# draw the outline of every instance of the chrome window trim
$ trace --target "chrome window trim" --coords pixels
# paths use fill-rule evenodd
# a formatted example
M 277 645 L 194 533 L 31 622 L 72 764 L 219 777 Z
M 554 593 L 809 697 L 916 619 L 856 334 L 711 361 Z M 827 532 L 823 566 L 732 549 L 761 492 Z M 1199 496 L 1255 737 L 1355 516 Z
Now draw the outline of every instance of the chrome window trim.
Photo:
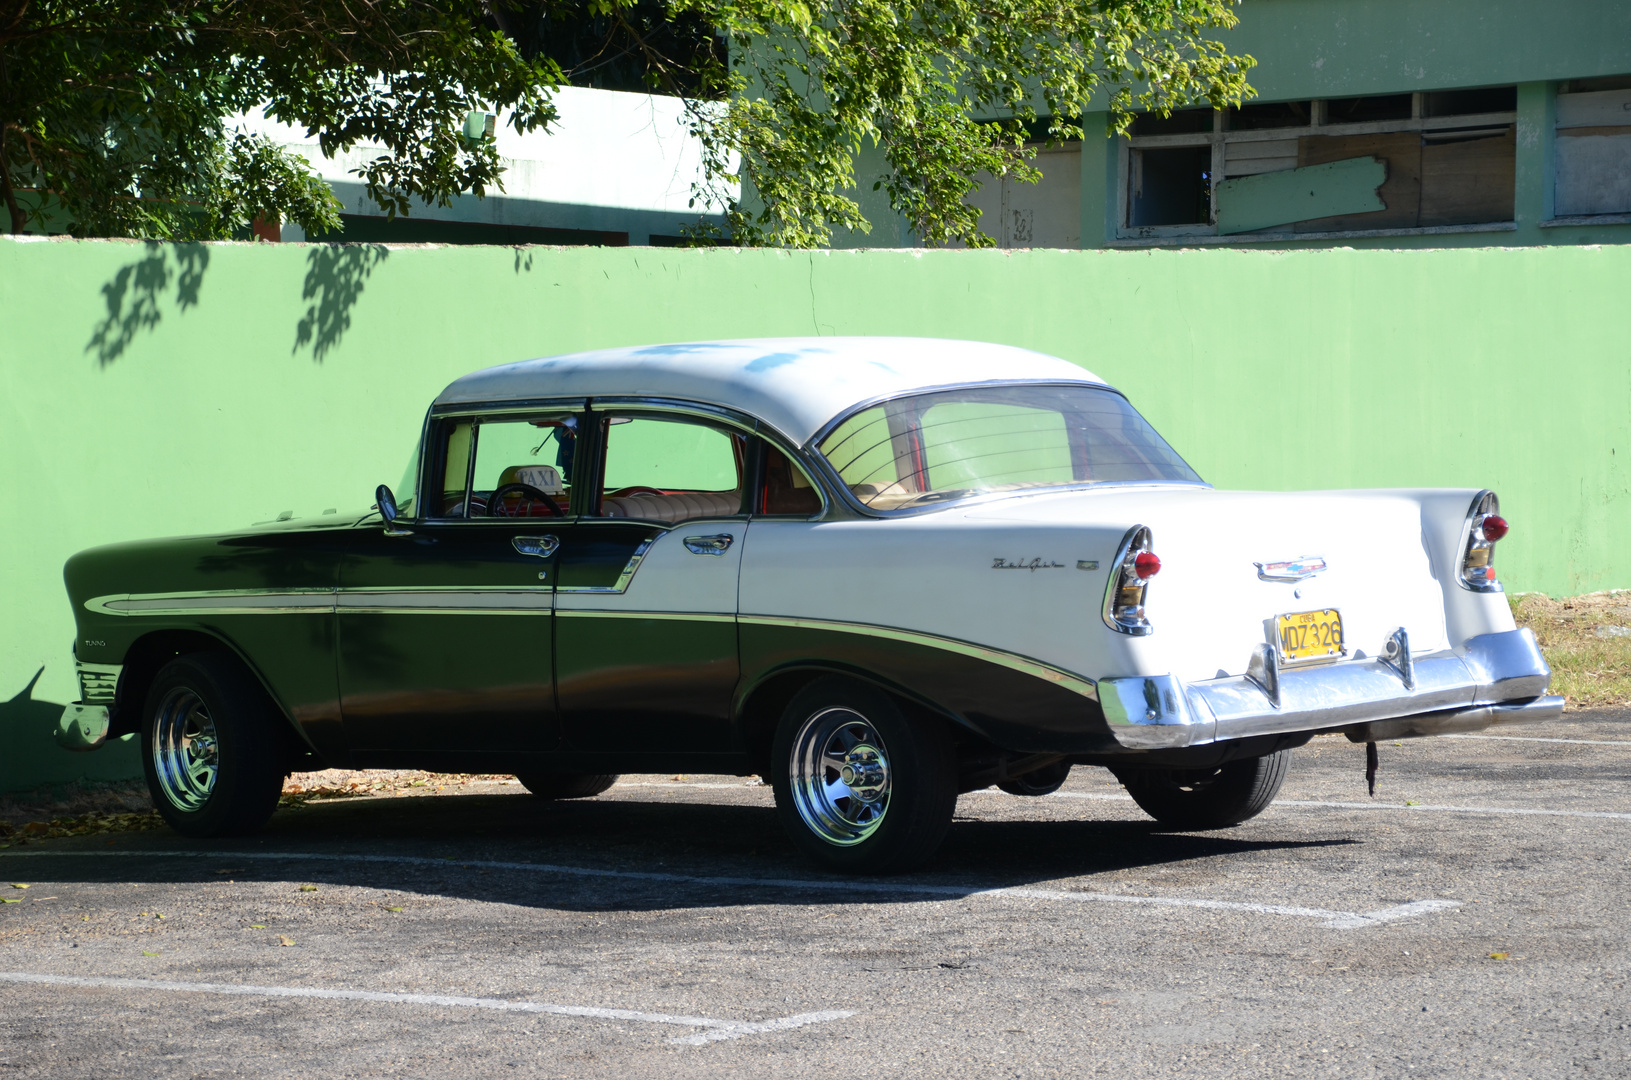
M 953 383 L 912 389 L 908 392 L 874 396 L 855 404 L 820 428 L 805 444 L 806 448 L 819 455 L 819 444 L 838 427 L 858 413 L 887 402 L 963 389 L 987 389 L 1009 387 L 1053 386 L 1066 387 L 1082 387 L 1107 390 L 1130 401 L 1121 391 L 1107 384 L 1084 379 L 1080 381 L 1068 381 L 1049 379 L 1030 380 L 988 380 L 976 382 Z
M 1098 701 L 1097 684 L 1094 680 L 1030 657 L 953 638 L 873 624 L 808 618 L 741 614 L 736 617 L 739 624 L 821 630 L 849 633 L 919 645 L 985 661 L 1053 683 L 1091 700 Z
M 564 411 L 574 416 L 581 416 L 587 408 L 587 398 L 576 397 L 567 399 L 540 399 L 536 401 L 442 408 L 432 407 L 427 411 L 421 432 L 420 447 L 419 492 L 426 489 L 427 472 L 430 467 L 429 442 L 434 424 L 439 420 L 478 417 L 472 441 L 466 476 L 466 515 L 468 511 L 468 497 L 473 478 L 479 440 L 479 421 L 493 416 L 501 421 L 506 418 L 524 418 L 545 411 Z M 416 492 L 414 518 L 402 517 L 397 519 L 406 523 L 423 525 L 514 520 L 509 518 L 431 517 L 419 512 L 423 505 Z M 571 514 L 548 520 L 561 521 L 572 519 Z
M 882 511 L 860 502 L 818 448 L 820 443 L 847 420 L 865 410 L 887 402 L 953 390 L 1041 386 L 1078 387 L 1104 390 L 1121 397 L 1132 407 L 1130 401 L 1122 391 L 1107 384 L 1090 381 L 1070 382 L 1055 380 L 994 380 L 975 383 L 961 383 L 913 390 L 907 393 L 880 396 L 863 401 L 824 425 L 802 448 L 804 456 L 819 467 L 823 480 L 832 486 L 838 497 L 848 508 L 866 517 L 878 519 L 910 517 L 955 507 L 967 507 L 1002 499 L 1063 492 L 1135 486 L 1157 487 L 1176 486 L 1212 488 L 1205 480 L 1190 481 L 1162 480 L 1078 482 L 1035 488 L 987 492 L 950 501 Z
M 752 515 L 780 520 L 822 520 L 833 508 L 835 500 L 825 487 L 823 473 L 817 462 L 820 456 L 803 449 L 773 426 L 752 414 L 726 406 L 690 399 L 622 395 L 606 397 L 545 398 L 460 404 L 455 406 L 431 406 L 422 425 L 420 489 L 424 490 L 430 435 L 434 421 L 451 418 L 526 415 L 550 409 L 573 408 L 578 415 L 626 411 L 674 413 L 691 418 L 724 423 L 749 435 L 756 435 L 774 444 L 784 455 L 801 466 L 812 481 L 822 501 L 822 508 L 816 515 Z M 460 518 L 430 518 L 422 516 L 400 519 L 421 524 L 463 522 L 482 519 Z M 586 515 L 568 515 L 558 520 L 603 520 Z M 1021 385 L 1010 380 L 990 385 Z M 1104 386 L 1098 383 L 1086 382 L 1072 385 Z M 423 505 L 416 492 L 415 510 Z

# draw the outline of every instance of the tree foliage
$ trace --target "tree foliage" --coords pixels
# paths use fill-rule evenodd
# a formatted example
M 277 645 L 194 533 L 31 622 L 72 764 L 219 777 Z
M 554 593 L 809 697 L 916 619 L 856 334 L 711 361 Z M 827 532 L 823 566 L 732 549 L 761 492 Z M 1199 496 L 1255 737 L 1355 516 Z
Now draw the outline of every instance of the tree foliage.
M 482 24 L 470 4 L 449 0 L 0 0 L 0 194 L 18 232 L 28 220 L 27 201 L 79 234 L 187 239 L 224 236 L 258 218 L 292 220 L 313 233 L 337 226 L 339 204 L 302 158 L 230 122 L 256 107 L 317 137 L 326 155 L 361 144 L 381 147 L 362 175 L 382 209 L 403 213 L 415 196 L 444 204 L 456 194 L 495 186 L 502 170 L 492 141 L 463 139 L 463 120 L 469 111 L 500 104 L 517 130 L 534 130 L 555 118 L 549 95 L 561 77 L 548 60 L 526 61 L 502 32 Z
M 1234 103 L 1246 94 L 1250 57 L 1232 56 L 1207 33 L 1235 24 L 1231 0 L 262 0 L 0 0 L 0 196 L 20 231 L 34 205 L 80 234 L 192 238 L 226 236 L 258 217 L 291 220 L 314 234 L 337 225 L 339 205 L 303 159 L 230 121 L 252 109 L 305 129 L 329 156 L 359 146 L 380 148 L 358 172 L 387 213 L 407 213 L 415 198 L 445 205 L 457 193 L 503 187 L 494 140 L 463 136 L 468 111 L 498 111 L 519 132 L 546 126 L 556 118 L 550 97 L 563 82 L 595 83 L 611 71 L 638 70 L 651 89 L 683 96 L 708 169 L 696 202 L 726 211 L 729 234 L 738 242 L 809 246 L 829 242 L 834 229 L 868 230 L 858 199 L 866 188 L 881 192 L 925 243 L 989 244 L 967 199 L 982 173 L 1035 180 L 1028 134 L 1042 127 L 1052 139 L 1079 137 L 1078 119 L 1091 107 L 1107 110 L 1123 130 L 1132 111 Z
M 892 208 L 928 243 L 990 244 L 978 230 L 978 212 L 965 202 L 981 173 L 1035 181 L 1027 135 L 1042 125 L 1051 139 L 1081 138 L 1079 119 L 1098 98 L 1122 132 L 1135 109 L 1163 112 L 1197 102 L 1223 108 L 1251 91 L 1244 79 L 1254 60 L 1230 54 L 1205 33 L 1237 23 L 1230 0 L 677 0 L 704 13 L 733 43 L 727 108 L 697 125 L 717 176 L 735 155 L 758 203 L 732 208 L 737 234 L 794 246 L 825 243 L 834 227 L 868 230 L 853 193 L 865 185 L 886 191 Z M 876 175 L 856 175 L 867 149 L 884 162 Z

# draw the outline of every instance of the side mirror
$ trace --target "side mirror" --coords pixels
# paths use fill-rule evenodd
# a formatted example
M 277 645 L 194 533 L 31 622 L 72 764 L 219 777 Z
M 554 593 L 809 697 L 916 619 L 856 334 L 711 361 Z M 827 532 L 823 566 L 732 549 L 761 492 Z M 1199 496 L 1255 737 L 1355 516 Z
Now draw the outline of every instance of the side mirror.
M 396 528 L 395 523 L 399 516 L 399 509 L 391 489 L 385 485 L 380 485 L 375 491 L 377 507 L 385 523 L 385 536 L 400 536 L 411 535 L 411 530 Z

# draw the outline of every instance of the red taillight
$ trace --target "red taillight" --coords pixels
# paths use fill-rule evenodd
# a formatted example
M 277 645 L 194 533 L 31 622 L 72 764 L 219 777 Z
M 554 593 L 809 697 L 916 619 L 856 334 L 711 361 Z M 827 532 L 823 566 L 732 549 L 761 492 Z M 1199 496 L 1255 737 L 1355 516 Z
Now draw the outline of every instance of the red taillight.
M 1134 560 L 1134 572 L 1139 579 L 1146 580 L 1156 575 L 1161 570 L 1161 560 L 1152 552 L 1145 551 L 1138 554 Z
M 1498 594 L 1502 589 L 1493 565 L 1496 543 L 1509 532 L 1509 524 L 1499 514 L 1498 499 L 1494 493 L 1486 491 L 1479 494 L 1468 514 L 1461 565 L 1461 584 L 1472 591 Z

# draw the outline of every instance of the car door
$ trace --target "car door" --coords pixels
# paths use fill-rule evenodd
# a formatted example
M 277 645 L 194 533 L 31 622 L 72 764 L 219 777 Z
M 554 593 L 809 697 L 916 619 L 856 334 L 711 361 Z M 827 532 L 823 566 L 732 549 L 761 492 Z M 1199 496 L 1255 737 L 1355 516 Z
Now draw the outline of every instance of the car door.
M 558 703 L 565 750 L 619 756 L 625 762 L 645 753 L 676 764 L 682 755 L 710 755 L 730 752 L 732 700 L 739 677 L 736 624 L 737 579 L 748 522 L 743 510 L 747 433 L 726 423 L 677 412 L 638 408 L 597 407 L 585 429 L 593 438 L 593 464 L 583 482 L 590 485 L 579 516 L 562 532 L 556 598 L 556 648 Z
M 551 751 L 560 742 L 553 686 L 553 599 L 558 553 L 570 499 L 568 484 L 577 418 L 570 410 L 443 417 L 432 421 L 420 486 L 420 505 L 388 529 L 368 528 L 342 562 L 338 600 L 338 680 L 346 739 L 359 763 L 500 767 L 505 753 Z

